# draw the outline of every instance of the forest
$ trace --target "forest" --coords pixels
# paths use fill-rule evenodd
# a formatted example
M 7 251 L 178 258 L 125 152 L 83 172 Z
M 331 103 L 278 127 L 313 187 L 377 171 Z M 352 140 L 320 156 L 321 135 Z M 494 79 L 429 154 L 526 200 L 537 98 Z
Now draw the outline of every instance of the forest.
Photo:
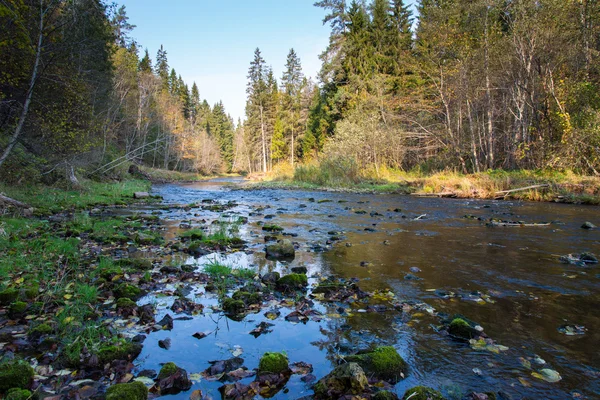
M 327 12 L 323 22 L 331 27 L 328 47 L 321 54 L 322 66 L 317 81 L 304 76 L 299 55 L 291 48 L 281 77 L 277 77 L 257 47 L 248 70 L 246 114 L 244 121 L 233 121 L 222 102 L 211 105 L 200 98 L 198 85 L 185 83 L 168 61 L 167 50 L 161 46 L 154 58 L 135 41 L 125 8 L 99 1 L 13 0 L 0 4 L 0 52 L 0 167 L 4 183 L 52 183 L 65 178 L 76 184 L 77 176 L 118 178 L 131 162 L 152 168 L 207 174 L 230 172 L 267 173 L 283 163 L 287 168 L 331 162 L 354 166 L 360 175 L 380 177 L 385 170 L 436 172 L 450 170 L 465 174 L 498 169 L 512 170 L 533 169 L 570 170 L 582 175 L 598 175 L 600 170 L 599 92 L 600 6 L 593 0 L 421 0 L 413 14 L 404 0 L 322 0 L 313 4 Z

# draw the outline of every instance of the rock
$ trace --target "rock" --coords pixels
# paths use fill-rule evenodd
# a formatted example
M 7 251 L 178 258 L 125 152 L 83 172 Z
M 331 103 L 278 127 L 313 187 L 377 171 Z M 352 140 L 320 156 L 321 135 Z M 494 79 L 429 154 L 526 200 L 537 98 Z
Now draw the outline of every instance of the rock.
M 29 389 L 31 385 L 34 374 L 33 368 L 27 363 L 23 361 L 13 361 L 15 360 L 0 363 L 0 393 L 5 393 L 10 389 L 14 388 L 23 389 Z
M 293 243 L 288 239 L 282 239 L 273 244 L 268 244 L 265 249 L 267 258 L 276 259 L 293 259 L 295 256 L 295 249 Z
M 381 380 L 394 384 L 405 378 L 407 371 L 407 364 L 398 353 L 394 347 L 389 346 L 377 347 L 373 352 L 348 356 L 344 358 L 349 362 L 355 362 L 359 364 L 367 374 Z
M 158 341 L 158 346 L 166 350 L 170 349 L 171 345 L 171 340 L 170 338 L 166 338 L 166 339 Z
M 407 390 L 401 400 L 445 400 L 441 393 L 431 388 L 423 386 L 418 386 Z
M 154 315 L 154 306 L 151 304 L 147 304 L 138 308 L 139 323 L 142 324 L 154 324 L 155 320 Z
M 28 306 L 28 304 L 24 302 L 18 301 L 11 303 L 8 310 L 8 314 L 9 318 L 14 320 L 22 318 L 25 314 L 27 310 Z
M 398 396 L 394 393 L 387 391 L 379 391 L 371 398 L 374 400 L 398 400 Z
M 243 313 L 245 310 L 246 305 L 245 304 L 242 300 L 236 300 L 232 298 L 225 298 L 222 302 L 222 308 L 225 313 L 233 315 Z
M 257 394 L 258 396 L 258 388 L 256 383 L 254 382 L 249 385 L 245 385 L 239 382 L 230 384 L 226 384 L 222 386 L 218 389 L 221 394 L 221 398 L 224 400 L 249 400 L 254 399 Z
M 580 227 L 583 229 L 589 230 L 594 229 L 597 227 L 592 223 L 588 221 L 587 221 Z
M 300 274 L 304 274 L 306 275 L 308 271 L 306 267 L 302 266 L 298 267 L 294 267 L 291 269 L 292 273 Z
M 454 318 L 451 322 L 448 329 L 448 333 L 456 338 L 467 340 L 474 339 L 477 335 L 477 330 L 468 323 L 468 322 L 461 318 Z
M 148 198 L 150 196 L 148 192 L 134 192 L 133 197 L 136 199 L 141 199 Z
M 32 398 L 32 394 L 29 390 L 16 388 L 14 388 L 9 390 L 4 398 L 4 400 L 28 400 Z
M 112 290 L 114 294 L 117 299 L 123 298 L 127 298 L 131 300 L 137 300 L 143 296 L 144 292 L 139 287 L 126 283 L 122 283 Z
M 281 374 L 290 373 L 288 357 L 285 353 L 269 352 L 264 353 L 259 362 L 258 375 L 271 374 Z
M 0 292 L 0 305 L 8 305 L 13 302 L 16 301 L 19 295 L 19 291 L 17 289 L 13 288 L 8 288 Z
M 357 363 L 351 362 L 336 367 L 332 372 L 318 381 L 313 388 L 315 393 L 315 399 L 337 399 L 345 395 L 357 395 L 363 393 L 368 386 L 368 380 L 362 368 Z
M 190 389 L 192 385 L 187 373 L 184 369 L 180 368 L 172 362 L 168 362 L 162 367 L 158 376 L 158 382 L 157 384 L 161 395 L 173 394 L 177 394 L 183 391 L 186 391 Z
M 122 297 L 117 300 L 117 312 L 121 315 L 126 317 L 129 316 L 133 315 L 137 309 L 137 304 L 133 301 L 130 299 L 126 297 Z
M 265 284 L 274 284 L 280 279 L 280 275 L 279 272 L 269 272 L 262 276 L 261 281 Z
M 114 385 L 109 387 L 106 393 L 106 400 L 146 400 L 148 397 L 148 390 L 146 386 L 141 382 L 136 381 L 131 383 L 123 383 Z
M 297 274 L 294 273 L 284 276 L 277 281 L 277 290 L 301 290 L 305 288 L 308 284 L 307 277 L 305 274 Z
M 173 328 L 173 318 L 168 314 L 167 314 L 156 324 L 159 325 L 162 329 L 167 330 L 172 330 Z
M 212 365 L 204 371 L 204 375 L 208 377 L 218 376 L 227 373 L 231 372 L 238 369 L 242 367 L 245 359 L 239 357 L 235 357 L 227 360 L 210 361 L 208 362 Z

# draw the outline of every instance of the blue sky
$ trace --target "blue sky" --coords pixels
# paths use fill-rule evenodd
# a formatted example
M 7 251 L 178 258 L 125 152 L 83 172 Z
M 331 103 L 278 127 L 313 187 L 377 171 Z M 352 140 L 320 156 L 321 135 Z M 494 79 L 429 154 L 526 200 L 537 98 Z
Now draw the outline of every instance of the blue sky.
M 247 71 L 255 49 L 259 47 L 267 64 L 272 66 L 276 76 L 281 77 L 287 54 L 290 48 L 294 48 L 300 57 L 305 75 L 315 77 L 320 67 L 318 56 L 327 46 L 330 29 L 321 23 L 326 11 L 312 5 L 314 0 L 141 0 L 120 0 L 119 4 L 125 5 L 129 22 L 137 26 L 132 35 L 143 48 L 148 48 L 153 60 L 161 44 L 166 48 L 169 63 L 190 86 L 195 81 L 198 85 L 201 97 L 207 99 L 211 105 L 221 100 L 236 122 L 239 117 L 244 117 L 246 79 Z

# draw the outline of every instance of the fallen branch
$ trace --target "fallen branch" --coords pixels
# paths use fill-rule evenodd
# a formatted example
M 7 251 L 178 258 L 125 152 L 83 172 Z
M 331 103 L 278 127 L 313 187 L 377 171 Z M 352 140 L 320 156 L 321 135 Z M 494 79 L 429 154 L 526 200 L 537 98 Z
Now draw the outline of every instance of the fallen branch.
M 414 196 L 425 197 L 438 197 L 453 198 L 457 197 L 457 194 L 453 192 L 442 192 L 438 193 L 412 193 L 410 194 Z
M 0 194 L 0 203 L 4 203 L 20 208 L 28 209 L 32 207 L 31 206 L 27 204 L 13 199 L 3 195 L 4 194 Z
M 533 189 L 550 187 L 550 184 L 541 184 L 537 185 L 534 185 L 526 187 L 501 191 L 496 192 L 495 196 L 499 196 L 503 197 L 511 193 Z
M 548 226 L 551 224 L 549 223 L 529 223 L 507 222 L 499 222 L 493 221 L 488 224 L 491 226 L 495 226 L 516 227 L 535 227 Z

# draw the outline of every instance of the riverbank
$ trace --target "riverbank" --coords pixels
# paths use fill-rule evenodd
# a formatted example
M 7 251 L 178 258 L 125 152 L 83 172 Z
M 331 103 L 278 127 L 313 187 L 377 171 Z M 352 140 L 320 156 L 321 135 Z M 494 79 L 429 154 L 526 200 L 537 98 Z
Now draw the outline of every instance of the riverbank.
M 289 169 L 282 170 L 260 177 L 258 181 L 249 184 L 248 188 L 321 190 L 360 193 L 393 193 L 426 197 L 470 198 L 481 199 L 512 199 L 528 201 L 556 202 L 578 204 L 600 205 L 600 177 L 583 176 L 568 172 L 523 170 L 515 171 L 492 170 L 487 172 L 466 175 L 454 172 L 441 172 L 430 174 L 396 171 L 383 171 L 378 179 L 355 172 L 350 173 L 321 166 L 300 166 L 293 172 Z

